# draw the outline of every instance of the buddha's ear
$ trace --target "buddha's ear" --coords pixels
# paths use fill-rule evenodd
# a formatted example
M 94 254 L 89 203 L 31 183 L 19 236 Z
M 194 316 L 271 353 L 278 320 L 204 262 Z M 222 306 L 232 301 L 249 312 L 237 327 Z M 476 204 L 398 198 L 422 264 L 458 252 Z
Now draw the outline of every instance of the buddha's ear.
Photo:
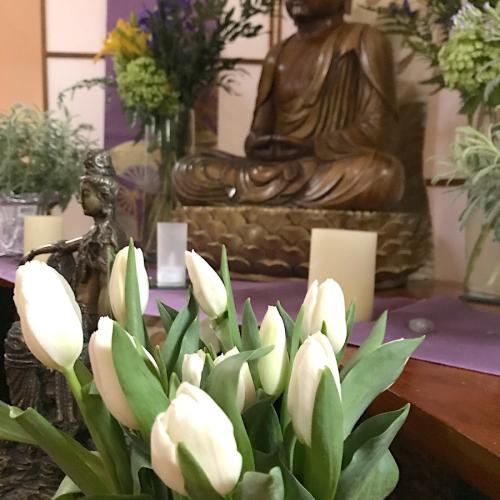
M 351 12 L 352 4 L 352 0 L 345 0 L 344 9 L 345 14 L 350 14 Z

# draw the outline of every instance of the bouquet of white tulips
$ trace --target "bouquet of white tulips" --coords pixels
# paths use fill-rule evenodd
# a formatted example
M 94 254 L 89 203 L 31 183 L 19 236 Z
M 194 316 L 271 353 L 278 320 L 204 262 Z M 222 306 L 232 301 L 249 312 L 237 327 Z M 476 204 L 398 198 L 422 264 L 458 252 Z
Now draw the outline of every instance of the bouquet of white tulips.
M 187 305 L 181 312 L 157 303 L 167 339 L 160 345 L 151 345 L 142 317 L 148 299 L 148 285 L 141 251 L 131 244 L 117 254 L 110 278 L 110 299 L 115 319 L 103 317 L 88 344 L 91 371 L 79 360 L 83 344 L 81 313 L 68 283 L 54 270 L 41 262 L 28 263 L 17 270 L 15 296 L 25 342 L 34 355 L 49 368 L 63 372 L 80 409 L 95 448 L 89 449 L 53 426 L 32 408 L 23 410 L 0 403 L 0 438 L 40 446 L 66 475 L 54 498 L 69 500 L 78 498 L 109 499 L 279 500 L 384 499 L 398 482 L 398 467 L 388 448 L 408 415 L 409 405 L 395 411 L 369 417 L 355 425 L 375 397 L 395 381 L 414 349 L 421 343 L 422 338 L 383 343 L 387 315 L 380 317 L 366 341 L 347 362 L 342 359 L 355 314 L 352 305 L 346 317 L 342 290 L 332 279 L 310 288 L 295 322 L 280 305 L 270 306 L 259 328 L 249 300 L 245 302 L 240 328 L 233 298 L 225 249 L 223 253 L 220 276 L 195 251 L 185 254 L 192 287 Z M 199 319 L 200 309 L 208 318 Z

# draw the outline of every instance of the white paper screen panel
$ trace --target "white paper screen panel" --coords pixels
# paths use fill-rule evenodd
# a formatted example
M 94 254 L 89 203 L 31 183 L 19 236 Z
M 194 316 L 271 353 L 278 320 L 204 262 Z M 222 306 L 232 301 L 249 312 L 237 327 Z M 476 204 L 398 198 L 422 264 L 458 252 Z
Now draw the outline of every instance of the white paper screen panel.
M 236 74 L 236 78 L 239 84 L 234 85 L 232 94 L 229 94 L 223 90 L 219 90 L 218 117 L 218 148 L 233 154 L 244 155 L 244 142 L 250 128 L 261 69 L 261 65 L 241 65 L 240 67 L 247 73 Z
M 49 110 L 57 110 L 57 99 L 60 92 L 81 80 L 105 76 L 105 63 L 101 61 L 94 63 L 91 59 L 57 58 L 47 58 L 48 99 Z M 103 89 L 96 87 L 90 90 L 83 89 L 76 92 L 73 98 L 69 95 L 65 102 L 76 123 L 89 123 L 95 128 L 90 137 L 96 140 L 99 147 L 103 146 L 104 130 L 104 113 L 105 97 Z
M 228 58 L 248 58 L 252 59 L 257 58 L 264 58 L 269 49 L 269 16 L 259 15 L 252 19 L 252 24 L 261 24 L 263 27 L 259 35 L 253 38 L 240 38 L 227 45 L 222 55 Z M 241 9 L 239 0 L 228 0 L 228 8 L 235 7 L 235 18 L 237 18 Z
M 106 16 L 107 2 L 103 0 L 46 0 L 46 17 L 47 51 L 52 52 L 94 53 L 99 50 L 106 35 Z

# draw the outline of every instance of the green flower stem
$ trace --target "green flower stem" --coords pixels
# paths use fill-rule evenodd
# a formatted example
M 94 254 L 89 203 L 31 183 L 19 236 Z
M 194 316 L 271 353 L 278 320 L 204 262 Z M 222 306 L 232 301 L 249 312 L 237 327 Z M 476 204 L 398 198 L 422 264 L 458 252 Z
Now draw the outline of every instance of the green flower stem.
M 103 442 L 98 431 L 98 426 L 97 422 L 94 422 L 92 416 L 87 410 L 83 396 L 81 385 L 75 372 L 73 367 L 61 370 L 65 377 L 80 410 L 88 430 L 103 462 L 108 482 L 112 484 L 112 490 L 115 494 L 120 492 L 120 486 L 115 474 L 113 459 Z

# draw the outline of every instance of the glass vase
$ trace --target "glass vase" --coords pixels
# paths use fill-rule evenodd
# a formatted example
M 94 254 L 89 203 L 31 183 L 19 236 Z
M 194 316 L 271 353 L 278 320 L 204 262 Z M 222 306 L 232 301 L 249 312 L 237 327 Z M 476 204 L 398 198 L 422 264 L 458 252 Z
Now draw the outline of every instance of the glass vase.
M 493 240 L 492 225 L 485 222 L 484 218 L 478 211 L 469 221 L 466 228 L 466 253 L 467 263 L 464 284 L 464 299 L 471 301 L 500 304 L 500 243 Z
M 494 230 L 498 216 L 490 221 L 485 220 L 482 211 L 478 210 L 468 221 L 466 227 L 466 268 L 464 282 L 464 299 L 470 301 L 500 304 L 500 242 L 494 240 Z M 480 106 L 469 123 L 476 129 L 484 131 L 492 124 L 500 122 L 500 110 L 495 110 Z
M 147 204 L 142 237 L 142 246 L 146 256 L 149 261 L 155 262 L 156 258 L 157 224 L 161 222 L 170 222 L 176 201 L 172 183 L 172 171 L 177 161 L 181 158 L 194 152 L 195 137 L 194 128 L 194 110 L 183 107 L 174 117 L 156 119 L 152 125 L 146 128 L 144 141 L 148 154 L 152 155 L 158 170 L 158 190 L 151 198 Z

